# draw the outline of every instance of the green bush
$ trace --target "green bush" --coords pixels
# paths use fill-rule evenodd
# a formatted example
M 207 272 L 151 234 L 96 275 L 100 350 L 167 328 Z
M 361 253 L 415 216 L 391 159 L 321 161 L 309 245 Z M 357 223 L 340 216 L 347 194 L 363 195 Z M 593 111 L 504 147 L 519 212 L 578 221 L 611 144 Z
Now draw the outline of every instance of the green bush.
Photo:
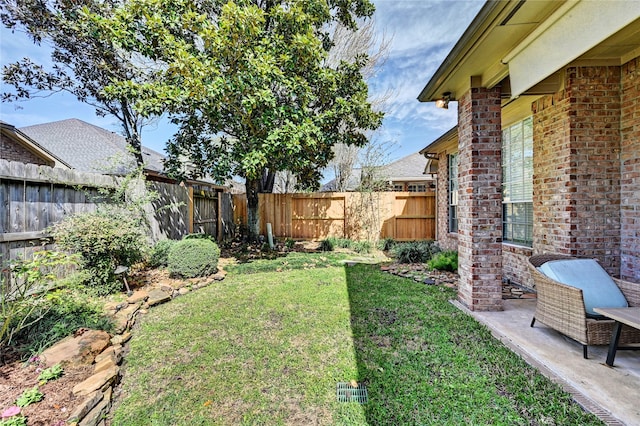
M 372 246 L 371 242 L 364 240 L 362 241 L 356 241 L 352 242 L 351 247 L 352 250 L 358 253 L 363 254 L 370 253 L 372 248 Z
M 333 251 L 334 249 L 334 239 L 328 238 L 329 239 L 322 240 L 320 244 L 320 250 L 323 251 Z
M 92 292 L 98 295 L 105 295 L 121 290 L 123 282 L 115 276 L 114 271 L 118 265 L 130 266 L 141 259 L 145 243 L 140 224 L 132 215 L 119 212 L 92 212 L 72 215 L 51 227 L 49 231 L 61 249 L 73 251 L 81 256 L 80 266 L 89 272 L 89 280 L 87 284 L 92 288 Z
M 151 252 L 148 263 L 152 267 L 166 267 L 168 263 L 168 254 L 170 249 L 177 241 L 168 239 L 159 241 L 155 244 Z
M 450 251 L 443 251 L 436 254 L 433 257 L 428 263 L 430 269 L 434 269 L 455 272 L 458 268 L 458 252 L 449 250 Z
M 336 247 L 341 248 L 348 248 L 346 249 L 352 248 L 353 242 L 352 240 L 344 238 L 336 238 L 334 244 Z
M 378 247 L 380 250 L 387 251 L 391 250 L 395 245 L 397 243 L 391 238 L 387 238 L 383 239 L 378 242 Z
M 434 241 L 419 241 L 396 244 L 392 250 L 393 255 L 399 263 L 424 263 L 430 260 L 434 254 L 438 253 L 440 250 Z
M 175 243 L 170 249 L 168 255 L 168 269 L 172 275 L 190 278 L 209 275 L 217 270 L 217 265 L 220 254 L 220 250 L 217 244 L 207 239 L 185 239 Z

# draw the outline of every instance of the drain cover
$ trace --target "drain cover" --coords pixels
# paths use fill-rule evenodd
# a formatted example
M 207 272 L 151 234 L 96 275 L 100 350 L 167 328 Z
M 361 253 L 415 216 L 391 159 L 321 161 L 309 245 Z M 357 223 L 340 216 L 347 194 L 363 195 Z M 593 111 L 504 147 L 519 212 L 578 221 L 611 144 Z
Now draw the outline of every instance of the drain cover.
M 366 387 L 360 383 L 357 387 L 353 387 L 350 383 L 342 382 L 338 382 L 336 392 L 338 402 L 356 402 L 362 404 L 368 402 L 368 396 Z

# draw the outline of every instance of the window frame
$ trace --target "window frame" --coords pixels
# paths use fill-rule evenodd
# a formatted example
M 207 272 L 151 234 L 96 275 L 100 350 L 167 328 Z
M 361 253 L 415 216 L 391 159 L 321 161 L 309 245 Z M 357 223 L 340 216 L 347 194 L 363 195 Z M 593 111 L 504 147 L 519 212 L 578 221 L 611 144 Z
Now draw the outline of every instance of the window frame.
M 459 169 L 459 153 L 455 152 L 447 155 L 447 170 L 448 174 L 447 179 L 447 193 L 448 199 L 447 203 L 448 207 L 447 215 L 448 223 L 448 233 L 458 233 L 459 226 L 458 217 L 459 191 L 458 171 Z
M 530 116 L 502 128 L 502 158 L 501 162 L 502 174 L 502 232 L 503 242 L 532 248 L 533 242 L 533 117 Z

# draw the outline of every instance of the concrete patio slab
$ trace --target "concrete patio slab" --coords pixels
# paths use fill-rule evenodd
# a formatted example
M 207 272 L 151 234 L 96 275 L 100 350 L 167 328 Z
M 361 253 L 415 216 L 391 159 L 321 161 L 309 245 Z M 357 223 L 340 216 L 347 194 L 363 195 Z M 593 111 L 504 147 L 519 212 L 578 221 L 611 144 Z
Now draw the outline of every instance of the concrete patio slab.
M 456 301 L 452 303 L 488 327 L 496 337 L 551 379 L 562 386 L 574 396 L 575 400 L 587 410 L 593 412 L 609 425 L 640 425 L 640 351 L 618 351 L 613 368 L 606 366 L 605 361 L 608 347 L 604 346 L 589 346 L 588 360 L 582 357 L 582 345 L 537 322 L 534 327 L 529 327 L 537 304 L 535 299 L 504 300 L 504 312 L 472 312 Z

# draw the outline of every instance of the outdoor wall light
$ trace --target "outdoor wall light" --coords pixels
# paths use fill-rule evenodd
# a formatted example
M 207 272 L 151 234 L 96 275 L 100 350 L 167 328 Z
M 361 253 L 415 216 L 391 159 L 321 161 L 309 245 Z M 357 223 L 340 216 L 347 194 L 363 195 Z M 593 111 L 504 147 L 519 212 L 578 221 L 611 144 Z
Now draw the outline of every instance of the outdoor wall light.
M 447 92 L 443 93 L 443 97 L 440 99 L 436 100 L 435 104 L 437 108 L 448 109 L 448 105 L 451 99 L 451 92 Z

